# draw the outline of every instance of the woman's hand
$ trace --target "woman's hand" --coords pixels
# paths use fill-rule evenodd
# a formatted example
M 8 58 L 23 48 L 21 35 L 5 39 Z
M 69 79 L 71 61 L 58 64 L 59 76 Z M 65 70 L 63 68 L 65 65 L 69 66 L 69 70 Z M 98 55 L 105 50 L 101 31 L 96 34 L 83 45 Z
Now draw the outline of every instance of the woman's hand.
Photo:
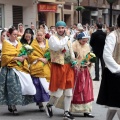
M 87 65 L 89 68 L 91 66 L 91 62 L 88 62 L 84 64 Z
M 21 56 L 16 59 L 21 62 L 22 62 L 26 59 L 25 58 Z
M 29 57 L 26 55 L 21 56 L 26 59 Z
M 49 61 L 45 58 L 39 58 L 37 59 L 41 61 L 45 64 L 49 63 L 47 62 Z

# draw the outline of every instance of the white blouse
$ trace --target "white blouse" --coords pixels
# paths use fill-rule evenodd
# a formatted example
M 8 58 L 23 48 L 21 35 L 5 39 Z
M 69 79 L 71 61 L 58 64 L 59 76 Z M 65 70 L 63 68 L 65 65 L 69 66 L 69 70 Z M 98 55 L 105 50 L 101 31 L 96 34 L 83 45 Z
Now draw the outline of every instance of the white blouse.
M 63 38 L 60 39 L 62 40 L 57 40 L 59 39 L 55 36 L 53 35 L 49 38 L 48 42 L 49 44 L 49 48 L 52 50 L 57 51 L 62 49 L 66 46 L 64 45 L 68 45 L 67 44 L 69 38 L 70 37 L 66 36 Z
M 115 36 L 114 32 L 113 32 L 109 34 L 106 38 L 104 49 L 103 54 L 103 58 L 107 67 L 112 73 L 116 73 L 120 72 L 120 65 L 117 63 L 116 62 L 113 58 L 113 53 L 116 42 L 116 34 Z

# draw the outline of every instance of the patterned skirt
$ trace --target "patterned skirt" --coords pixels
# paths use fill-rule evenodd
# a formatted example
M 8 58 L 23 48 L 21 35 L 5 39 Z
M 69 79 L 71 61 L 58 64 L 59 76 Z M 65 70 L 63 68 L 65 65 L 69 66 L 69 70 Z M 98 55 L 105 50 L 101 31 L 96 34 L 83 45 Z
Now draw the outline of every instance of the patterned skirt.
M 24 95 L 23 97 L 22 93 L 21 86 L 19 79 L 19 78 L 12 68 L 4 67 L 1 69 L 0 76 L 0 104 L 3 105 L 28 105 L 26 104 L 33 103 L 34 101 L 34 97 L 31 95 Z

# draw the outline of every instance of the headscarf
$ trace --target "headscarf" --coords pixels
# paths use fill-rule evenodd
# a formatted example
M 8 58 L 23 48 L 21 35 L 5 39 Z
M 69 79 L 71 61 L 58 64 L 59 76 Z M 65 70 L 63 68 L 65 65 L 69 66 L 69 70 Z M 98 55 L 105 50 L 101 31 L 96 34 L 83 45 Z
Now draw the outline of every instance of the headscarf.
M 56 23 L 56 27 L 62 26 L 66 27 L 66 23 L 63 21 L 59 21 Z
M 80 33 L 77 37 L 77 40 L 80 40 L 84 38 L 90 38 L 90 36 L 86 33 L 88 32 L 84 32 Z

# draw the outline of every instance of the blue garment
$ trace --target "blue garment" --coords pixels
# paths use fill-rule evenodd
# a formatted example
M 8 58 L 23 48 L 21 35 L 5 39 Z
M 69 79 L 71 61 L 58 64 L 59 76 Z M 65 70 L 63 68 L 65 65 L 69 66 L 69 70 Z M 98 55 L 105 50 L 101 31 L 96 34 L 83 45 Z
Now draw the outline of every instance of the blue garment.
M 38 77 L 32 77 L 33 83 L 35 85 L 36 89 L 36 95 L 34 97 L 34 101 L 38 103 L 42 102 L 46 102 L 49 101 L 50 96 L 49 95 L 45 90 L 42 85 Z

